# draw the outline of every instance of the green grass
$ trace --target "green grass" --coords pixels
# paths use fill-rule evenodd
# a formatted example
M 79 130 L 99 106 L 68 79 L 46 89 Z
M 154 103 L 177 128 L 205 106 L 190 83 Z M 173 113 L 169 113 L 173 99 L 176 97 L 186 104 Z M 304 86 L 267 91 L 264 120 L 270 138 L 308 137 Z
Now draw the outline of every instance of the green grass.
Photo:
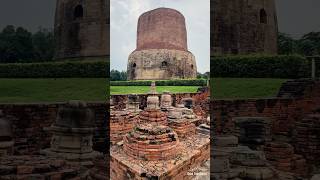
M 69 78 L 65 79 L 0 79 L 0 103 L 6 103 L 19 102 L 23 103 L 34 102 L 55 102 L 71 100 L 99 101 L 105 101 L 106 97 L 106 79 L 102 78 Z
M 65 79 L 0 79 L 0 103 L 13 103 L 48 102 L 57 102 L 71 100 L 100 101 L 105 101 L 108 92 L 106 92 L 107 86 L 107 80 L 103 78 L 69 78 Z M 211 88 L 214 99 L 236 99 L 259 98 L 275 97 L 282 83 L 287 80 L 281 79 L 259 79 L 237 78 L 215 78 L 211 80 L 212 87 Z M 150 86 L 111 86 L 111 94 L 115 94 L 146 93 L 150 91 Z M 157 86 L 157 92 L 169 91 L 173 93 L 182 92 L 196 92 L 199 86 Z
M 256 78 L 212 78 L 211 81 L 211 93 L 215 99 L 236 99 L 259 98 L 263 98 L 272 97 L 276 96 L 282 83 L 288 80 L 283 79 L 278 79 Z
M 139 94 L 148 93 L 150 90 L 150 86 L 111 86 L 110 89 L 110 91 L 112 95 L 117 94 Z M 160 92 L 166 91 L 170 91 L 171 93 L 192 92 L 197 92 L 198 86 L 157 86 L 156 88 L 157 92 L 162 93 Z

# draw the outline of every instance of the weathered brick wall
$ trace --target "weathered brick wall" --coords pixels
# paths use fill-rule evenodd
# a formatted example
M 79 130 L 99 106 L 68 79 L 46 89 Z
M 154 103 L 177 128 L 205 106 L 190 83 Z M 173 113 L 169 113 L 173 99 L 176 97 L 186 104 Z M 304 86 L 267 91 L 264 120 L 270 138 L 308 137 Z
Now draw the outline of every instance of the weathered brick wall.
M 258 53 L 277 54 L 277 33 L 278 29 L 275 0 L 211 0 L 211 6 L 212 23 L 213 29 L 211 27 L 212 53 L 217 54 L 239 54 Z M 264 16 L 267 22 L 260 22 L 264 20 L 260 18 L 260 11 L 264 11 L 266 16 Z
M 56 42 L 56 51 L 55 58 L 59 59 L 72 58 L 95 57 L 105 57 L 109 54 L 110 50 L 109 43 L 109 28 L 110 24 L 109 15 L 109 1 L 93 0 L 88 1 L 70 0 L 57 0 L 56 7 L 55 21 L 55 25 L 54 29 Z M 75 8 L 81 6 L 83 10 L 83 17 L 75 17 Z
M 138 80 L 140 79 L 145 80 L 156 79 L 161 80 L 165 79 L 186 78 L 195 78 L 197 73 L 197 67 L 195 57 L 193 54 L 187 51 L 176 50 L 164 49 L 151 49 L 147 50 L 134 51 L 130 54 L 128 62 L 128 79 L 134 79 Z M 164 61 L 167 64 L 163 65 Z
M 295 94 L 291 96 L 292 89 L 290 88 L 286 89 L 289 93 L 281 92 L 287 95 L 283 97 L 264 99 L 257 99 L 235 100 L 215 100 L 211 102 L 212 109 L 211 116 L 215 125 L 214 129 L 216 133 L 228 133 L 232 131 L 233 127 L 232 118 L 240 116 L 255 116 L 270 117 L 272 120 L 272 130 L 273 134 L 280 134 L 285 135 L 291 137 L 294 129 L 295 122 L 304 118 L 307 114 L 311 114 L 316 112 L 320 110 L 320 81 L 314 81 L 311 83 L 298 83 L 299 87 L 303 85 L 304 86 L 303 91 L 299 93 L 299 97 Z M 287 86 L 286 82 L 283 86 Z M 297 86 L 292 87 L 297 89 Z
M 143 14 L 139 17 L 137 35 L 137 50 L 150 49 L 173 49 L 186 51 L 188 50 L 187 43 L 187 34 L 186 30 L 185 19 L 183 15 L 179 12 L 173 9 L 165 8 L 160 8 L 153 10 L 149 11 Z
M 12 123 L 13 127 L 13 133 L 15 141 L 14 150 L 15 154 L 21 154 L 25 155 L 30 154 L 35 154 L 39 153 L 39 150 L 50 146 L 51 134 L 43 130 L 44 127 L 49 127 L 55 121 L 57 114 L 58 108 L 65 103 L 55 103 L 51 104 L 47 103 L 38 103 L 36 104 L 0 104 L 0 108 Z M 107 127 L 108 111 L 107 113 L 108 106 L 106 103 L 100 102 L 94 103 L 88 103 L 88 105 L 95 113 L 96 125 L 97 129 L 96 133 L 94 137 L 94 149 L 102 151 L 107 145 L 108 140 L 106 139 L 108 131 Z
M 175 104 L 180 104 L 183 98 L 187 98 L 192 97 L 194 100 L 194 109 L 197 111 L 203 111 L 204 114 L 209 114 L 210 108 L 209 104 L 208 95 L 207 93 L 178 93 L 176 94 L 172 94 L 173 106 L 177 105 Z M 125 109 L 126 107 L 127 95 L 112 95 L 111 97 L 113 100 L 115 109 L 120 110 Z M 138 96 L 140 103 L 140 108 L 143 109 L 147 106 L 147 96 L 148 98 L 149 94 L 140 94 L 136 96 Z M 158 95 L 160 99 L 161 101 L 161 94 Z
M 318 109 L 316 108 L 320 108 L 320 98 L 306 99 L 280 99 L 276 98 L 272 99 L 261 99 L 239 100 L 216 100 L 210 103 L 213 109 L 211 113 L 215 126 L 214 128 L 216 133 L 229 133 L 233 131 L 234 126 L 231 118 L 242 116 L 251 116 L 270 117 L 272 120 L 272 134 L 280 134 L 284 135 L 291 136 L 295 121 L 302 118 L 307 114 L 312 113 Z
M 146 12 L 139 17 L 137 32 L 137 48 L 130 54 L 128 62 L 127 72 L 129 80 L 172 79 L 179 78 L 196 78 L 197 72 L 196 60 L 193 54 L 188 51 L 187 38 L 187 33 L 184 16 L 176 10 L 168 8 L 159 8 Z

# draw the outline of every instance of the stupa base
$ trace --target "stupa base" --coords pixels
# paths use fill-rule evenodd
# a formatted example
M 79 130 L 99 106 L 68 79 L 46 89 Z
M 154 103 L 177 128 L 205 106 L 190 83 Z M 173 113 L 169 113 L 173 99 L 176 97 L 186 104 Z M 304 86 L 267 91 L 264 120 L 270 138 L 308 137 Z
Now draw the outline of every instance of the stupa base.
M 129 156 L 125 153 L 122 146 L 113 146 L 110 151 L 111 155 L 110 170 L 111 179 L 123 179 L 136 180 L 145 178 L 166 179 L 193 179 L 194 177 L 193 173 L 189 173 L 189 171 L 205 163 L 210 157 L 210 140 L 209 136 L 201 134 L 196 134 L 184 139 L 180 139 L 180 147 L 176 157 L 172 159 L 168 160 L 154 161 L 148 161 L 136 159 Z

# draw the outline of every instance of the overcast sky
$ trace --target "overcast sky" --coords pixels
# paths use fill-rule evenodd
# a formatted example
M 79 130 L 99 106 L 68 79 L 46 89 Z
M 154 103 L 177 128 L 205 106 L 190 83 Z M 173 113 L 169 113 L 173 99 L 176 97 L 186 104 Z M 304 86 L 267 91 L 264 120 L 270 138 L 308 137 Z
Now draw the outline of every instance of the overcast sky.
M 111 49 L 111 69 L 126 70 L 128 58 L 129 54 L 136 49 L 137 24 L 139 16 L 143 13 L 150 10 L 161 7 L 166 7 L 175 9 L 181 12 L 185 16 L 187 30 L 189 51 L 195 55 L 198 69 L 198 71 L 203 73 L 209 71 L 210 67 L 210 28 L 208 25 L 210 22 L 210 7 L 209 0 L 135 0 L 111 0 Z
M 200 50 L 199 46 L 206 47 L 208 42 L 207 38 L 199 43 L 201 35 L 206 36 L 205 33 L 208 29 L 208 26 L 202 26 L 202 21 L 203 23 L 207 17 L 201 18 L 197 14 L 207 14 L 208 7 L 206 6 L 208 0 L 111 0 L 113 7 L 110 11 L 114 12 L 115 8 L 121 11 L 117 11 L 118 19 L 123 21 L 116 22 L 110 21 L 116 26 L 124 26 L 128 28 L 118 32 L 121 36 L 134 39 L 120 48 L 114 49 L 112 45 L 112 51 L 125 52 L 134 50 L 135 42 L 136 21 L 138 16 L 143 12 L 161 6 L 172 7 L 182 12 L 186 18 L 188 31 L 188 40 L 190 52 L 193 52 L 197 59 L 199 70 L 202 72 L 209 68 L 205 61 L 206 53 L 202 53 L 205 49 Z M 52 28 L 54 23 L 55 4 L 56 0 L 0 0 L 0 29 L 9 24 L 18 26 L 22 26 L 32 31 L 36 31 L 40 26 L 46 28 Z M 312 31 L 320 31 L 320 0 L 276 0 L 277 4 L 279 31 L 290 34 L 294 37 L 298 37 L 305 33 Z M 123 62 L 126 62 L 128 54 L 122 53 L 123 59 L 112 62 L 112 67 L 119 67 L 119 69 L 125 69 Z M 199 34 L 198 28 L 193 28 L 198 25 L 204 28 Z M 201 19 L 201 22 L 197 22 L 197 19 Z

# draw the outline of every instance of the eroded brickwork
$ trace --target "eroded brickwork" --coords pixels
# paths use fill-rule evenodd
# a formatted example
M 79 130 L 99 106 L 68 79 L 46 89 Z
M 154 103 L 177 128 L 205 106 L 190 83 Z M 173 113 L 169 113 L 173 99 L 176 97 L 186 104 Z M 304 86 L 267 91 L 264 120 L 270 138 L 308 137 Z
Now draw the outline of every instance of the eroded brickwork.
M 211 28 L 211 51 L 214 55 L 225 54 L 241 54 L 258 53 L 277 54 L 277 35 L 278 31 L 276 9 L 274 0 L 212 0 L 211 3 L 212 9 L 211 13 L 213 17 L 211 21 L 213 28 Z
M 186 78 L 196 78 L 197 68 L 195 58 L 192 53 L 188 51 L 186 25 L 184 16 L 176 10 L 167 8 L 157 8 L 143 14 L 139 17 L 137 35 L 137 47 L 134 52 L 130 54 L 128 64 L 127 71 L 129 80 L 161 79 Z
M 106 57 L 109 53 L 109 4 L 108 6 L 109 1 L 101 0 L 57 0 L 56 6 L 55 27 L 56 52 L 55 57 L 57 59 L 75 58 L 98 57 Z
M 52 123 L 56 120 L 58 108 L 65 103 L 60 103 L 44 104 L 38 103 L 40 104 L 0 104 L 0 109 L 2 109 L 4 114 L 12 123 L 13 137 L 15 142 L 14 147 L 14 154 L 19 155 L 23 155 L 38 154 L 41 149 L 49 148 L 50 146 L 51 134 L 43 129 L 46 127 L 50 127 Z M 92 108 L 95 114 L 95 125 L 97 128 L 93 140 L 93 148 L 102 152 L 106 150 L 106 138 L 109 132 L 107 128 L 108 118 L 108 112 L 105 111 L 108 107 L 106 103 L 100 102 L 102 103 L 88 103 L 89 108 Z

